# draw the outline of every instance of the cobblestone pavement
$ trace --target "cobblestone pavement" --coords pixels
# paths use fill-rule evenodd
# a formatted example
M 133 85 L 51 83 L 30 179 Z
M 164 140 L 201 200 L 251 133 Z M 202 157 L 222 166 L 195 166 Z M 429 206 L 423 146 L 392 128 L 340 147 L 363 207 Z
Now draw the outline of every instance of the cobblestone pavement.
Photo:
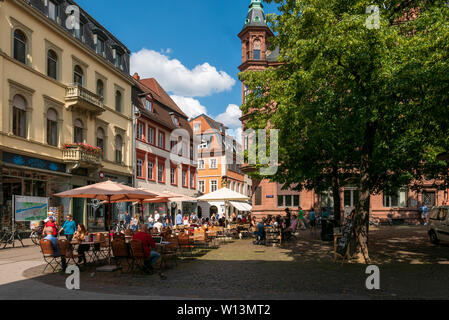
M 81 272 L 81 289 L 77 296 L 90 299 L 95 297 L 133 299 L 137 298 L 152 299 L 184 298 L 191 299 L 361 299 L 414 299 L 419 298 L 436 299 L 449 297 L 449 245 L 434 246 L 428 242 L 425 227 L 383 227 L 370 232 L 370 253 L 373 263 L 380 267 L 381 277 L 381 290 L 370 291 L 365 288 L 366 274 L 366 266 L 353 263 L 342 266 L 333 262 L 332 248 L 330 243 L 323 242 L 318 239 L 319 235 L 311 235 L 309 231 L 302 231 L 297 242 L 287 244 L 282 248 L 276 247 L 256 246 L 249 240 L 239 240 L 223 245 L 218 249 L 210 250 L 192 260 L 182 260 L 178 265 L 166 271 L 167 280 L 163 280 L 157 275 L 130 275 L 126 273 L 96 273 L 93 267 Z M 22 286 L 42 286 L 51 287 L 62 299 L 74 294 L 64 289 L 66 274 L 42 274 L 43 265 L 39 263 L 40 253 L 37 247 L 0 250 L 0 274 L 3 274 L 3 269 L 19 256 L 23 259 L 33 261 L 32 265 L 24 265 L 19 278 L 9 282 L 0 277 L 0 298 L 5 291 L 12 292 L 16 288 Z M 27 259 L 23 256 L 26 251 L 28 255 Z M 20 263 L 16 262 L 15 267 L 19 267 Z

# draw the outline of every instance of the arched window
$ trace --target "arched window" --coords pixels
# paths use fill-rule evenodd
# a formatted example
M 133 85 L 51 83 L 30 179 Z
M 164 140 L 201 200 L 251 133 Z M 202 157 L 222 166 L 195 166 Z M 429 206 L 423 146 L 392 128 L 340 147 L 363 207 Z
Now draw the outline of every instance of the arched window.
M 99 127 L 97 130 L 97 141 L 96 146 L 102 149 L 104 153 L 104 148 L 105 144 L 104 141 L 105 137 L 105 133 L 103 129 L 104 128 Z
M 26 113 L 27 103 L 25 99 L 21 96 L 20 95 L 16 95 L 13 99 L 13 134 L 24 138 L 26 137 Z
M 57 117 L 58 119 L 57 113 L 54 109 L 50 108 L 47 112 L 47 142 L 49 145 L 56 146 L 58 145 L 58 138 Z
M 117 108 L 115 108 L 117 112 L 121 112 L 122 102 L 122 96 L 121 92 L 117 90 L 115 96 L 115 107 Z
M 123 141 L 121 136 L 119 135 L 117 135 L 115 139 L 115 162 L 121 164 L 122 162 L 122 155 Z
M 49 50 L 47 54 L 47 75 L 52 78 L 56 80 L 57 80 L 57 73 L 58 57 L 56 53 L 52 50 Z
M 97 95 L 101 97 L 104 97 L 104 84 L 102 80 L 100 79 L 98 79 L 97 82 Z
M 253 44 L 253 59 L 256 60 L 260 60 L 261 58 L 261 42 L 259 40 L 255 40 Z
M 83 133 L 84 127 L 82 121 L 78 119 L 76 119 L 74 123 L 74 142 L 77 143 L 83 143 L 84 141 Z
M 74 69 L 74 84 L 79 84 L 77 85 L 83 86 L 84 84 L 84 73 L 81 67 L 77 65 L 76 65 Z
M 15 30 L 14 33 L 14 51 L 13 49 L 14 59 L 15 59 L 25 64 L 26 64 L 27 41 L 27 39 L 24 33 L 20 30 Z

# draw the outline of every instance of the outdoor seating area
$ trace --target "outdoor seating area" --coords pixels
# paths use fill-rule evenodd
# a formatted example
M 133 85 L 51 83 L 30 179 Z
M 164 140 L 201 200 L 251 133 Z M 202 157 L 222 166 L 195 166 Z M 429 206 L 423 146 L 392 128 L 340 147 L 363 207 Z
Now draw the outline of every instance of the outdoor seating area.
M 127 229 L 123 232 L 111 232 L 109 240 L 107 232 L 99 233 L 92 233 L 87 236 L 85 241 L 58 239 L 57 244 L 58 252 L 54 250 L 50 240 L 42 239 L 40 243 L 43 259 L 46 264 L 43 273 L 48 270 L 55 272 L 63 270 L 66 266 L 73 265 L 80 267 L 81 272 L 87 267 L 104 265 L 110 263 L 114 263 L 122 273 L 134 274 L 144 270 L 145 251 L 141 240 L 133 239 L 134 233 L 131 229 Z M 156 244 L 154 251 L 159 252 L 160 258 L 156 263 L 155 269 L 162 271 L 177 266 L 179 261 L 200 256 L 213 249 L 217 249 L 222 245 L 233 240 L 228 229 L 214 226 L 194 229 L 184 226 L 179 226 L 174 228 L 164 228 L 160 233 L 153 230 L 149 232 Z

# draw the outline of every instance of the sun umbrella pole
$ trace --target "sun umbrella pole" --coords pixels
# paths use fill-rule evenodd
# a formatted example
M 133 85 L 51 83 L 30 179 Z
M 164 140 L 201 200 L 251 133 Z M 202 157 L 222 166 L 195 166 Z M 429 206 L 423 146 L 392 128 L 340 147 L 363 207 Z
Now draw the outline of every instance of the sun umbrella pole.
M 111 205 L 112 207 L 111 200 L 111 195 L 108 195 L 108 239 L 109 243 L 108 250 L 108 262 L 110 265 L 111 261 L 111 222 Z

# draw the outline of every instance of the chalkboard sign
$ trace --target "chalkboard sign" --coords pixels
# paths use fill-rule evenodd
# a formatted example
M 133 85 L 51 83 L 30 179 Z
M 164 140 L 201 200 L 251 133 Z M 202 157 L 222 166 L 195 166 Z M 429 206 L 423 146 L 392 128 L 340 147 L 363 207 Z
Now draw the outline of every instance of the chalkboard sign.
M 355 236 L 354 223 L 352 220 L 347 220 L 342 232 L 342 237 L 341 237 L 336 250 L 337 253 L 343 256 L 345 256 L 349 245 L 353 237 Z

